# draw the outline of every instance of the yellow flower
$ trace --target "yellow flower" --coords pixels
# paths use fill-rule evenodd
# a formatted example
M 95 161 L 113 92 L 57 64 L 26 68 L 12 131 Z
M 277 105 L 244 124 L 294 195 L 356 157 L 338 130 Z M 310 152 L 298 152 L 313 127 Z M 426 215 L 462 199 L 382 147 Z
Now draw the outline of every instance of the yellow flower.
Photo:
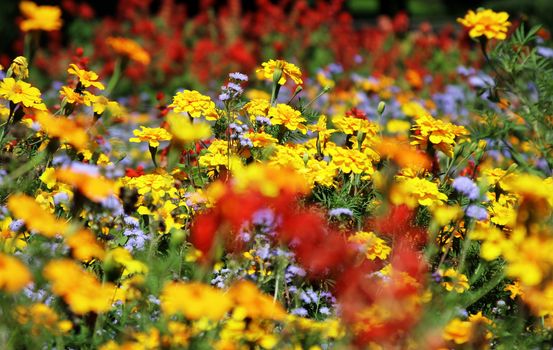
M 252 141 L 253 146 L 256 147 L 267 147 L 278 142 L 278 140 L 270 135 L 264 132 L 246 132 L 248 133 L 244 133 L 244 138 L 245 137 Z
M 174 114 L 170 114 L 166 117 L 170 127 L 170 131 L 174 138 L 181 142 L 186 143 L 209 138 L 211 135 L 211 128 L 209 124 L 200 122 L 201 123 L 192 123 L 188 118 L 181 115 Z
M 22 1 L 19 5 L 20 10 L 25 18 L 20 24 L 20 29 L 24 32 L 35 30 L 54 31 L 60 29 L 62 25 L 61 10 L 58 6 L 39 6 L 33 2 L 29 1 Z
M 43 328 L 55 334 L 65 333 L 71 330 L 73 326 L 71 322 L 67 320 L 60 320 L 56 311 L 47 305 L 42 303 L 35 303 L 29 306 L 19 306 L 15 308 L 17 320 L 20 324 L 27 324 L 31 323 L 32 325 L 31 331 L 33 335 L 37 335 L 41 330 Z
M 236 283 L 230 288 L 228 293 L 234 302 L 234 306 L 237 307 L 243 308 L 245 315 L 255 319 L 265 319 L 282 320 L 286 317 L 286 313 L 284 309 L 280 304 L 273 301 L 273 298 L 261 292 L 256 285 L 248 281 L 241 281 Z
M 7 205 L 13 216 L 24 221 L 26 227 L 30 230 L 35 231 L 47 237 L 53 237 L 59 234 L 64 234 L 68 227 L 66 222 L 59 220 L 53 215 L 40 206 L 33 198 L 22 194 L 16 194 L 9 197 Z
M 508 28 L 511 24 L 508 20 L 509 16 L 507 12 L 501 12 L 497 13 L 489 9 L 480 9 L 475 12 L 470 9 L 464 18 L 459 18 L 456 20 L 468 29 L 470 37 L 475 38 L 485 35 L 487 39 L 493 39 L 502 40 L 506 39 L 506 35 Z
M 449 157 L 453 157 L 453 148 L 455 145 L 455 139 L 461 136 L 468 135 L 468 131 L 463 126 L 459 126 L 436 119 L 429 115 L 422 115 L 415 120 L 415 124 L 412 128 L 413 132 L 413 140 L 411 144 L 416 145 L 420 145 L 422 149 L 426 149 L 429 143 Z
M 87 147 L 89 139 L 86 131 L 73 120 L 65 117 L 56 117 L 46 112 L 36 114 L 36 119 L 46 134 L 51 138 L 55 138 L 60 140 L 60 142 L 69 144 L 79 150 Z
M 17 56 L 13 61 L 11 65 L 10 65 L 6 74 L 7 77 L 13 77 L 17 80 L 23 80 L 28 78 L 29 76 L 28 63 L 27 59 L 23 56 Z
M 215 140 L 209 146 L 206 153 L 200 156 L 199 161 L 199 165 L 207 167 L 213 167 L 222 165 L 226 166 L 229 162 L 228 155 L 228 142 L 224 140 Z
M 275 70 L 280 69 L 281 73 L 281 76 L 278 82 L 279 85 L 284 85 L 289 77 L 291 79 L 297 84 L 302 84 L 302 74 L 299 68 L 293 64 L 282 60 L 272 60 L 262 63 L 262 67 L 257 69 L 256 72 L 262 75 L 266 79 L 272 81 Z
M 260 116 L 264 117 L 267 116 L 270 106 L 269 100 L 265 99 L 253 99 L 244 105 L 243 110 L 250 116 L 250 120 L 255 121 L 256 116 Z
M 175 112 L 186 112 L 195 119 L 205 115 L 206 120 L 217 120 L 219 117 L 214 103 L 209 96 L 203 95 L 197 91 L 193 90 L 185 90 L 181 92 L 178 92 L 173 98 L 173 103 L 167 107 L 173 107 Z
M 391 252 L 391 248 L 387 245 L 385 241 L 372 232 L 358 231 L 347 239 L 350 241 L 360 245 L 363 247 L 363 251 L 368 259 L 373 260 L 377 258 L 383 260 L 387 258 Z
M 82 229 L 66 238 L 66 243 L 69 247 L 71 249 L 71 253 L 74 258 L 84 262 L 90 261 L 91 259 L 96 258 L 101 260 L 105 254 L 103 246 L 99 243 L 94 234 L 90 230 Z
M 78 68 L 78 66 L 74 64 L 70 64 L 70 66 L 67 71 L 70 74 L 74 75 L 78 78 L 80 83 L 85 87 L 93 86 L 101 90 L 105 89 L 104 85 L 100 82 L 97 81 L 99 77 L 95 72 L 82 69 Z
M 511 284 L 507 285 L 504 289 L 504 291 L 508 291 L 510 292 L 510 296 L 509 296 L 513 301 L 518 295 L 523 296 L 524 294 L 524 292 L 521 285 L 519 281 L 515 281 Z
M 37 110 L 45 110 L 47 109 L 41 98 L 41 92 L 37 88 L 26 82 L 20 80 L 16 80 L 12 78 L 4 78 L 0 83 L 0 97 L 1 97 L 14 103 L 14 104 L 21 103 L 26 107 L 33 108 Z
M 78 264 L 71 260 L 67 259 L 52 260 L 46 265 L 43 271 L 43 276 L 51 282 L 51 289 L 54 294 L 61 296 L 75 314 L 82 315 L 90 312 L 101 313 L 108 311 L 111 307 L 112 302 L 115 290 L 115 286 L 109 283 L 100 283 L 95 276 L 81 268 Z
M 69 168 L 56 169 L 56 177 L 57 181 L 67 184 L 77 189 L 86 197 L 92 201 L 99 202 L 111 195 L 115 195 L 117 187 L 116 184 L 112 181 L 100 176 L 91 175 L 80 171 L 76 171 Z
M 172 135 L 166 130 L 162 128 L 150 128 L 141 126 L 141 130 L 136 129 L 132 132 L 136 137 L 128 139 L 131 142 L 139 143 L 142 142 L 148 142 L 150 147 L 158 147 L 160 141 L 169 141 L 172 139 Z
M 271 107 L 269 110 L 268 115 L 273 125 L 283 125 L 288 129 L 293 131 L 298 130 L 305 134 L 307 131 L 306 127 L 301 123 L 307 121 L 301 116 L 301 112 L 300 112 L 285 104 L 277 104 L 276 107 Z
M 370 175 L 375 171 L 370 158 L 366 153 L 353 149 L 349 149 L 338 147 L 334 147 L 327 150 L 332 157 L 331 166 L 345 173 L 353 172 L 355 174 L 365 173 Z
M 129 251 L 122 247 L 117 247 L 107 253 L 105 260 L 109 263 L 115 263 L 121 265 L 124 269 L 123 274 L 124 276 L 134 274 L 146 274 L 148 271 L 148 266 L 142 262 L 138 260 L 134 259 Z
M 67 86 L 62 86 L 60 93 L 60 95 L 64 98 L 67 103 L 74 104 L 83 104 L 90 105 L 90 99 L 85 99 L 84 95 L 77 92 L 73 89 Z
M 12 293 L 18 292 L 32 281 L 32 276 L 26 266 L 16 258 L 6 254 L 0 253 L 0 290 Z
M 135 41 L 130 39 L 119 37 L 110 37 L 106 39 L 106 44 L 112 48 L 116 53 L 129 57 L 132 60 L 140 63 L 144 65 L 148 65 L 151 60 L 149 53 L 144 49 Z
M 336 116 L 332 118 L 332 122 L 336 128 L 338 130 L 346 134 L 351 135 L 355 134 L 357 132 L 362 132 L 368 136 L 374 136 L 378 131 L 378 126 L 372 123 L 365 119 L 356 118 L 352 117 L 340 117 Z
M 468 342 L 472 335 L 472 326 L 471 322 L 467 321 L 462 321 L 458 318 L 455 318 L 448 323 L 444 330 L 443 337 L 445 340 L 452 341 L 456 344 L 463 344 Z
M 123 178 L 121 182 L 125 186 L 136 189 L 141 196 L 144 196 L 150 193 L 154 204 L 156 204 L 167 195 L 173 197 L 177 197 L 178 193 L 175 187 L 175 179 L 171 176 L 162 172 L 161 174 L 150 174 L 129 178 Z
M 415 177 L 413 178 L 405 178 L 398 182 L 392 189 L 390 196 L 391 201 L 396 205 L 405 204 L 413 208 L 419 205 L 427 206 L 440 205 L 447 200 L 447 196 L 439 191 L 437 184 L 428 180 Z
M 440 283 L 448 292 L 454 290 L 458 293 L 462 293 L 468 289 L 469 289 L 468 279 L 466 275 L 459 273 L 452 268 L 450 268 L 445 271 L 439 269 L 439 273 L 442 277 L 444 281 Z
M 193 320 L 197 320 L 205 318 L 216 321 L 221 320 L 233 306 L 232 302 L 229 296 L 221 291 L 208 285 L 196 282 L 170 282 L 164 286 L 160 297 L 162 312 L 168 316 L 178 314 L 182 314 L 187 318 Z

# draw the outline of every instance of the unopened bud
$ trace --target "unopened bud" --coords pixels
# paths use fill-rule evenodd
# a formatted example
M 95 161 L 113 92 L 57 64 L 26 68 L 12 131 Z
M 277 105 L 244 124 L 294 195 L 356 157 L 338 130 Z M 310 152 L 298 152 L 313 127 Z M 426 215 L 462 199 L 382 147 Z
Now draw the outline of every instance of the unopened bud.
M 381 115 L 382 115 L 385 109 L 386 105 L 387 104 L 383 101 L 380 101 L 377 107 L 377 112 Z
M 6 76 L 8 77 L 12 77 L 17 80 L 27 79 L 29 77 L 28 64 L 27 60 L 24 56 L 19 56 L 14 59 L 7 72 Z

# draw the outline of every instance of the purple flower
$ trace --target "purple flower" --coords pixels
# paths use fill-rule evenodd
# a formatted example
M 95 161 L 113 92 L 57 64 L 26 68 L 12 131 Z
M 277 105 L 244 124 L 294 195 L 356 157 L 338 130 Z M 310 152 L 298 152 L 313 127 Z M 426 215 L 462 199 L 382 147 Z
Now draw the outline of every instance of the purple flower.
M 292 310 L 291 309 L 291 314 L 293 314 L 299 316 L 304 317 L 308 315 L 308 313 L 306 309 L 299 307 L 301 308 L 296 308 Z
M 478 221 L 483 221 L 488 219 L 488 215 L 486 209 L 482 207 L 475 205 L 469 205 L 466 210 L 466 215 L 469 217 L 474 219 Z
M 330 315 L 330 309 L 328 307 L 324 306 L 319 309 L 319 312 L 324 315 Z
M 230 95 L 229 94 L 225 92 L 226 93 L 221 93 L 218 97 L 220 101 L 226 101 L 230 99 Z
M 353 216 L 353 211 L 347 208 L 335 208 L 331 210 L 328 212 L 329 216 L 338 216 L 342 215 Z
M 238 72 L 234 72 L 229 74 L 229 78 L 239 81 L 248 81 L 248 76 L 242 73 Z
M 469 199 L 474 200 L 478 199 L 480 195 L 480 191 L 478 187 L 470 178 L 462 176 L 457 178 L 453 181 L 452 185 L 454 189 L 468 197 Z
M 538 46 L 536 50 L 537 53 L 542 56 L 546 58 L 553 58 L 553 49 L 548 47 L 540 46 Z

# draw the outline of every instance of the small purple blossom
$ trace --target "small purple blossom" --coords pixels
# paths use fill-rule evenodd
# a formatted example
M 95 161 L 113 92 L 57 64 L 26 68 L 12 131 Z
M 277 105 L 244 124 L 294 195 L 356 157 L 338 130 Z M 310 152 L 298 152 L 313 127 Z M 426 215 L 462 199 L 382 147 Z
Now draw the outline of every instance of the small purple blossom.
M 244 82 L 248 81 L 248 76 L 242 73 L 238 72 L 234 72 L 229 74 L 229 78 L 232 79 L 239 81 L 243 81 Z
M 334 208 L 329 211 L 329 216 L 341 216 L 339 215 L 353 216 L 353 213 L 351 209 L 345 208 Z
M 308 313 L 306 309 L 299 307 L 301 308 L 296 308 L 292 310 L 291 309 L 291 314 L 296 315 L 302 317 L 304 317 L 308 315 Z
M 457 178 L 453 181 L 452 185 L 454 189 L 468 197 L 469 199 L 474 200 L 478 199 L 480 196 L 480 191 L 477 185 L 470 178 L 462 176 Z
M 488 215 L 486 209 L 482 207 L 475 205 L 469 205 L 466 210 L 466 215 L 469 217 L 474 219 L 478 221 L 483 221 L 488 219 Z

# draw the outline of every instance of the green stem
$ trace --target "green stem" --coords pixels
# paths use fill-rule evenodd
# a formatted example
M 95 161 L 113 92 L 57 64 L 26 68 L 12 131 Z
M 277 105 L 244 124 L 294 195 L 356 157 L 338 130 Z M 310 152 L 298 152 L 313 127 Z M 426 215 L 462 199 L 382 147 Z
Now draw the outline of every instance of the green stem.
M 113 91 L 121 77 L 122 69 L 122 62 L 120 58 L 117 58 L 114 69 L 113 73 L 108 83 L 107 87 L 105 91 L 106 95 L 108 95 Z
M 491 280 L 485 285 L 477 291 L 470 296 L 467 300 L 462 306 L 462 308 L 467 308 L 478 301 L 492 290 L 498 285 L 502 282 L 505 277 L 504 271 L 502 270 Z

